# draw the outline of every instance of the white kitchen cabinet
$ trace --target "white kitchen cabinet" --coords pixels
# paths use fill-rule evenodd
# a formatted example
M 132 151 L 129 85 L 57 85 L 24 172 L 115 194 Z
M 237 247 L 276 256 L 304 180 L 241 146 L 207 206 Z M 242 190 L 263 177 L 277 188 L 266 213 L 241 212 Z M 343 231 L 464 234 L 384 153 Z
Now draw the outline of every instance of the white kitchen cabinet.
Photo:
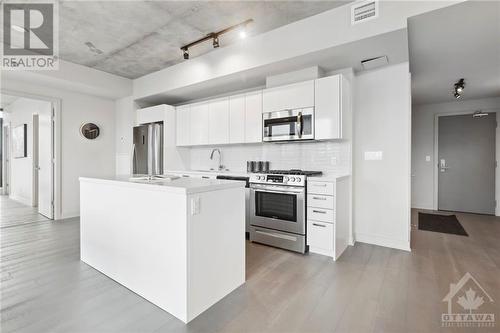
M 263 112 L 281 111 L 281 110 L 302 108 L 309 107 L 314 107 L 315 100 L 314 91 L 314 80 L 307 81 L 301 82 L 288 85 L 270 88 L 263 91 Z
M 245 94 L 245 143 L 258 143 L 262 142 L 262 112 L 263 94 L 261 90 Z
M 190 131 L 191 127 L 190 118 L 190 107 L 191 106 L 187 105 L 176 107 L 176 146 L 186 146 L 190 144 Z
M 237 95 L 229 97 L 229 143 L 245 143 L 245 95 Z
M 190 145 L 205 145 L 209 143 L 209 104 L 205 102 L 203 103 L 190 104 L 190 125 L 191 123 L 190 132 Z
M 230 130 L 229 123 L 230 122 L 229 115 L 229 98 L 226 97 L 221 99 L 213 100 L 209 101 L 208 106 L 208 132 L 209 136 L 208 141 L 209 144 L 225 144 L 229 143 Z
M 350 89 L 348 81 L 343 75 L 339 74 L 314 80 L 315 82 L 315 140 L 341 139 L 345 138 L 349 124 L 347 122 L 349 118 L 347 116 L 350 106 Z
M 307 222 L 307 244 L 310 252 L 316 253 L 332 257 L 336 261 L 347 247 L 350 239 L 349 235 L 351 231 L 350 224 L 350 178 L 346 176 L 326 181 L 318 180 L 308 181 Z
M 139 109 L 137 110 L 136 115 L 136 123 L 139 125 L 144 124 L 164 121 L 165 111 L 166 107 L 168 107 L 168 105 L 162 104 L 150 107 Z

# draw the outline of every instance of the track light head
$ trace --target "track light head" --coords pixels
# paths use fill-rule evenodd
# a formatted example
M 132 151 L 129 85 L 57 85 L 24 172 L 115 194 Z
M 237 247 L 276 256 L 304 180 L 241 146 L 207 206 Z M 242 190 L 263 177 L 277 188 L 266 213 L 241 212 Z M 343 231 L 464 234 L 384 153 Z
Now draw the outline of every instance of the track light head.
M 461 93 L 464 91 L 465 85 L 465 80 L 464 78 L 460 78 L 454 85 L 454 87 L 453 94 L 456 99 L 458 99 L 461 97 Z
M 184 59 L 187 59 L 185 60 L 189 59 L 189 53 L 187 48 L 185 49 L 183 49 L 183 55 Z
M 213 46 L 214 48 L 218 48 L 220 45 L 219 46 L 219 41 L 218 36 L 215 36 L 213 39 Z

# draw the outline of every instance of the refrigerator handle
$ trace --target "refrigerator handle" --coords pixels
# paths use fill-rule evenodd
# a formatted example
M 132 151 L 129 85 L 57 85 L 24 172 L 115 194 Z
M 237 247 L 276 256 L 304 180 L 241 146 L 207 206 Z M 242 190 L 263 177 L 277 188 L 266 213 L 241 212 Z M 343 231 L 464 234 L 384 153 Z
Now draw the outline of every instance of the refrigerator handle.
M 136 145 L 134 144 L 132 145 L 132 149 L 131 172 L 132 174 L 136 174 L 137 166 L 137 160 L 136 149 Z

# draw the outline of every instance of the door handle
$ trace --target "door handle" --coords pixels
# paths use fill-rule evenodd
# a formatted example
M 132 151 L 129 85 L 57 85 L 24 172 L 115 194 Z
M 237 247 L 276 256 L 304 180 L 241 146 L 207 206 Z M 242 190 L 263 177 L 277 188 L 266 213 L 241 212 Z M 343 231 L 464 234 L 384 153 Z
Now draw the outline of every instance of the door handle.
M 302 112 L 298 112 L 297 119 L 297 133 L 299 138 L 303 137 L 302 136 L 302 130 L 303 132 L 302 123 Z
M 313 199 L 316 200 L 327 200 L 327 199 L 323 197 L 319 197 L 313 196 Z
M 326 211 L 313 210 L 314 213 L 326 214 Z
M 323 228 L 327 226 L 325 225 L 320 224 L 316 223 L 313 223 L 313 226 L 322 227 L 323 227 Z

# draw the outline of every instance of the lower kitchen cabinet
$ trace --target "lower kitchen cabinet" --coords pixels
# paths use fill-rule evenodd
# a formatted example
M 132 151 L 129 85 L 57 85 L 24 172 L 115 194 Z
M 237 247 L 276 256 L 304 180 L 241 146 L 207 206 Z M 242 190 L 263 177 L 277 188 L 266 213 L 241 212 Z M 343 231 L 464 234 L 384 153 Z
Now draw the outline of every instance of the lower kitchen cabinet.
M 338 259 L 349 244 L 350 224 L 350 182 L 349 177 L 341 177 L 327 181 L 318 181 L 316 180 L 308 182 L 307 219 L 307 243 L 310 252 L 324 255 L 332 257 L 334 260 Z

